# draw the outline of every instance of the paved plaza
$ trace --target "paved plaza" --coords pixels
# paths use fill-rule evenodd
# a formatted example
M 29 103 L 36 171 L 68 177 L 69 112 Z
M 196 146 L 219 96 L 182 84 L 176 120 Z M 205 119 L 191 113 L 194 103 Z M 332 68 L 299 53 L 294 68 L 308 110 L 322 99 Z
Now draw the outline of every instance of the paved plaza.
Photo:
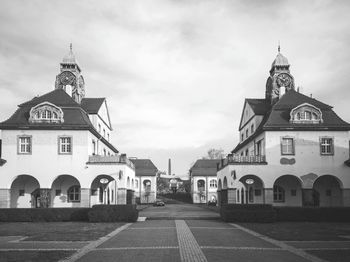
M 23 238 L 14 236 L 0 237 L 0 251 L 26 251 L 31 250 L 37 252 L 55 251 L 69 252 L 71 256 L 61 261 L 69 262 L 78 261 L 116 261 L 120 262 L 145 261 L 162 261 L 171 262 L 180 261 L 184 262 L 191 261 L 257 261 L 261 262 L 286 261 L 347 261 L 350 250 L 350 240 L 336 241 L 279 241 L 258 233 L 234 223 L 225 223 L 220 220 L 218 213 L 206 208 L 188 204 L 176 204 L 163 207 L 145 207 L 140 213 L 141 221 L 134 223 L 127 223 L 117 228 L 112 232 L 94 241 L 27 241 Z

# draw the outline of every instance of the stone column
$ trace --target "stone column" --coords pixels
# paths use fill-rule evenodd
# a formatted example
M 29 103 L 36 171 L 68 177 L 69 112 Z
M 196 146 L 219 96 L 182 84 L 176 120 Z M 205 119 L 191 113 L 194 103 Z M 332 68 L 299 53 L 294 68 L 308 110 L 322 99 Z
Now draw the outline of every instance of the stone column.
M 273 204 L 274 200 L 273 202 L 273 188 L 264 188 L 264 204 Z
M 90 207 L 90 192 L 91 192 L 90 188 L 81 188 L 81 198 L 80 207 Z
M 302 188 L 302 206 L 313 206 L 315 205 L 313 195 L 313 191 L 312 187 L 310 190 L 310 188 L 308 189 L 304 188 L 303 190 Z
M 348 207 L 350 206 L 350 188 L 346 188 L 342 190 L 343 200 L 343 206 Z
M 11 198 L 10 200 L 11 190 L 9 189 L 0 189 L 0 208 L 10 208 L 10 204 Z
M 227 192 L 228 196 L 228 204 L 235 204 L 237 202 L 236 199 L 236 188 L 229 188 Z
M 39 192 L 40 196 L 39 202 L 40 201 L 39 207 L 44 208 L 52 207 L 50 206 L 51 202 L 51 189 L 45 188 L 40 188 Z
M 221 190 L 217 190 L 217 205 L 220 206 L 221 206 Z
M 121 205 L 125 205 L 127 201 L 127 189 L 125 188 L 118 188 L 117 195 L 117 204 Z

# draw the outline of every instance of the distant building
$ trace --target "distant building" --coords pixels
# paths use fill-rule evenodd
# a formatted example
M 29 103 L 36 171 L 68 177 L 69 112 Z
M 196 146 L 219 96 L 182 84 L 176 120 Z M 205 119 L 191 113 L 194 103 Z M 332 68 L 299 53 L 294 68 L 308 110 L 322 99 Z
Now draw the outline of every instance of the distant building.
M 60 73 L 56 76 L 55 89 L 50 92 L 32 99 L 19 105 L 17 109 L 10 118 L 0 124 L 2 139 L 0 167 L 0 208 L 71 207 L 89 207 L 95 204 L 130 204 L 134 202 L 133 196 L 135 173 L 134 166 L 124 154 L 118 154 L 118 150 L 111 142 L 111 133 L 112 129 L 106 98 L 85 98 L 85 82 L 78 64 L 71 47 L 68 53 L 60 64 Z
M 313 98 L 302 94 L 295 90 L 294 79 L 289 69 L 290 65 L 286 58 L 279 51 L 276 58 L 273 62 L 266 85 L 265 99 L 246 99 L 243 107 L 239 130 L 240 142 L 227 157 L 220 162 L 217 172 L 219 203 L 243 203 L 247 204 L 264 203 L 280 206 L 350 206 L 350 165 L 349 156 L 350 124 L 344 121 L 333 111 L 332 106 L 326 104 Z
M 137 201 L 142 204 L 155 202 L 157 195 L 157 175 L 158 169 L 150 159 L 136 159 L 132 158 L 134 159 L 130 159 L 133 163 L 135 167 L 135 196 Z
M 217 201 L 217 173 L 216 175 L 217 169 L 217 165 L 220 160 L 204 159 L 198 159 L 195 163 L 190 170 L 191 192 L 191 196 L 194 203 L 208 203 L 208 201 L 215 202 Z

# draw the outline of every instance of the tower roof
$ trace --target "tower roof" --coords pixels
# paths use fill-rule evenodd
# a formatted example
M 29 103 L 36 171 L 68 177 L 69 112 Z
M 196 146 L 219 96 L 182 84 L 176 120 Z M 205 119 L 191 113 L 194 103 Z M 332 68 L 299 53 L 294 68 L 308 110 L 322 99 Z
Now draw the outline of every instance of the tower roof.
M 72 42 L 70 45 L 70 49 L 67 55 L 65 55 L 62 61 L 63 64 L 78 64 L 78 61 L 76 59 L 74 54 L 72 50 Z
M 278 53 L 274 61 L 273 62 L 271 67 L 278 66 L 288 66 L 290 65 L 287 58 L 284 56 L 279 52 Z

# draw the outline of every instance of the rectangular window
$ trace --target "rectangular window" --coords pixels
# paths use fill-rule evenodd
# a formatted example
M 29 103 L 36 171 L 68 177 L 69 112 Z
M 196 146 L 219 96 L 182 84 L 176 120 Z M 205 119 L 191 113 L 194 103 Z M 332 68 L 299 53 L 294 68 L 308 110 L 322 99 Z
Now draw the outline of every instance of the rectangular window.
M 72 137 L 59 137 L 59 154 L 72 154 Z
M 334 151 L 333 138 L 326 137 L 322 137 L 320 140 L 320 151 L 321 155 L 333 155 L 334 153 Z
M 19 191 L 19 196 L 24 196 L 25 192 L 25 191 L 26 190 L 22 189 L 20 190 Z
M 254 124 L 252 124 L 251 127 L 251 134 L 255 133 L 254 132 Z
M 18 153 L 21 154 L 31 154 L 32 146 L 32 141 L 31 136 L 19 136 L 18 139 Z
M 284 155 L 294 155 L 294 139 L 292 138 L 282 138 L 281 141 L 281 154 Z
M 61 190 L 59 189 L 58 188 L 55 192 L 55 196 L 60 196 L 61 194 Z
M 92 141 L 92 149 L 93 153 L 91 154 L 95 155 L 96 153 L 96 143 L 93 139 Z

